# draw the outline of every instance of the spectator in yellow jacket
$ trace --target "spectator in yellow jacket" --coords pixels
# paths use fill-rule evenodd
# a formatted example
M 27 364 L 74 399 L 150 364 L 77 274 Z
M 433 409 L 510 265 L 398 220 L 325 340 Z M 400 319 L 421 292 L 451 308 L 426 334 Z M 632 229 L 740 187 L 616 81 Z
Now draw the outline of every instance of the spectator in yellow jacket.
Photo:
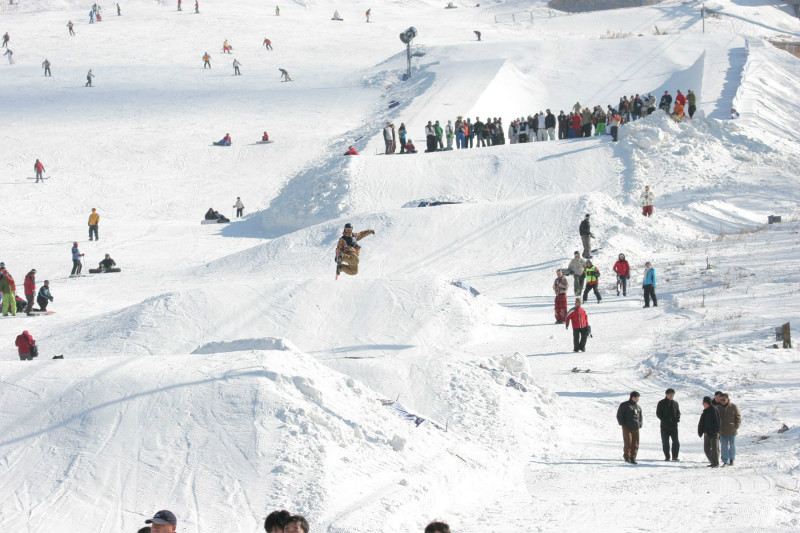
M 90 215 L 88 220 L 89 230 L 89 240 L 99 240 L 98 231 L 98 227 L 100 219 L 99 213 L 97 212 L 96 208 L 92 208 L 92 211 Z

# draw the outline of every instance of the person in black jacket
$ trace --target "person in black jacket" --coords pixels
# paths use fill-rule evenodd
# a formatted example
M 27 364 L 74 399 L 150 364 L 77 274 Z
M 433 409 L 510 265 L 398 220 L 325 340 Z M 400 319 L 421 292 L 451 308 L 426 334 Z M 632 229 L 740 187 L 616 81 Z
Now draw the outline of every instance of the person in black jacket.
M 666 90 L 664 94 L 660 99 L 659 108 L 665 110 L 669 114 L 671 106 L 673 100 L 671 95 Z
M 617 420 L 622 429 L 624 445 L 624 449 L 623 456 L 626 462 L 633 464 L 637 464 L 636 460 L 639 444 L 639 431 L 643 424 L 643 416 L 642 411 L 638 404 L 640 393 L 636 391 L 632 391 L 629 396 L 629 400 L 620 404 L 617 413 Z
M 558 138 L 559 140 L 567 138 L 567 134 L 569 127 L 568 119 L 563 110 L 562 109 L 558 117 Z
M 669 387 L 665 394 L 665 398 L 659 401 L 657 405 L 656 415 L 660 422 L 662 445 L 666 461 L 670 461 L 670 437 L 672 440 L 672 444 L 671 448 L 673 461 L 679 461 L 678 457 L 680 446 L 678 435 L 678 425 L 680 421 L 680 411 L 678 402 L 674 401 L 675 390 Z
M 550 108 L 546 110 L 545 125 L 546 129 L 549 140 L 555 140 L 556 116 L 551 112 Z
M 480 119 L 480 118 L 476 116 L 476 120 L 472 126 L 475 133 L 476 142 L 475 143 L 475 147 L 486 147 L 486 143 L 483 136 L 485 125 Z
M 594 237 L 590 229 L 590 214 L 586 214 L 584 220 L 580 223 L 579 228 L 579 233 L 582 241 L 583 247 L 583 252 L 582 254 L 583 258 L 587 259 L 591 258 L 591 238 Z
M 703 405 L 704 409 L 699 421 L 698 428 L 698 435 L 704 438 L 704 451 L 710 462 L 709 467 L 715 468 L 719 467 L 720 454 L 719 453 L 719 433 L 721 425 L 719 413 L 713 405 L 710 397 L 707 396 L 703 398 Z

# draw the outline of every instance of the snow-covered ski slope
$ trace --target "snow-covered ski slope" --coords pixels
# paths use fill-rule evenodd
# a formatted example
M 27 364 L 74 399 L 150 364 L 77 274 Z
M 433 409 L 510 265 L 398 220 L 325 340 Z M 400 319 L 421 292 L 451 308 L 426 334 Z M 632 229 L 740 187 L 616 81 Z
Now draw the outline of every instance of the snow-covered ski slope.
M 16 65 L 0 60 L 0 171 L 6 217 L 0 228 L 0 256 L 20 285 L 30 267 L 52 283 L 55 316 L 0 318 L 0 531 L 134 531 L 159 508 L 175 511 L 181 532 L 258 532 L 268 511 L 281 507 L 306 514 L 315 532 L 419 531 L 433 518 L 449 521 L 454 531 L 702 531 L 792 531 L 800 528 L 800 465 L 797 350 L 773 350 L 774 326 L 799 320 L 794 296 L 800 286 L 798 196 L 800 62 L 762 39 L 794 39 L 800 24 L 786 7 L 756 1 L 716 2 L 702 35 L 698 3 L 668 2 L 652 7 L 553 17 L 543 3 L 520 0 L 443 10 L 444 2 L 291 2 L 276 17 L 273 4 L 201 2 L 199 15 L 191 5 L 134 1 L 104 8 L 104 22 L 88 25 L 89 6 L 74 1 L 30 0 L 0 14 L 0 33 L 9 32 Z M 621 95 L 696 90 L 699 118 L 679 125 L 661 114 L 622 128 L 617 145 L 604 137 L 413 155 L 383 156 L 382 125 L 404 123 L 421 152 L 427 120 L 500 116 L 504 123 L 542 110 L 615 104 Z M 576 226 L 591 212 L 604 302 L 586 304 L 594 334 L 584 355 L 571 352 L 571 333 L 553 324 L 552 279 L 580 246 Z M 718 389 L 729 391 L 744 415 L 734 469 L 708 470 L 695 429 L 702 397 Z M 645 419 L 638 468 L 623 463 L 615 409 L 632 389 L 641 391 Z M 683 410 L 681 463 L 664 463 L 654 406 L 671 385 Z M 364 240 L 359 275 L 334 281 L 333 249 L 345 221 L 377 233 Z M 68 279 L 72 241 L 78 240 L 89 268 L 109 252 L 122 269 L 120 274 Z M 405 52 L 397 34 L 413 24 L 426 51 L 404 82 Z M 659 269 L 659 307 L 643 310 L 639 288 L 647 259 Z M 236 195 L 246 204 L 246 217 L 223 227 L 198 224 L 209 206 L 231 216 Z M 611 266 L 621 251 L 634 267 L 628 297 L 616 297 Z M 41 345 L 40 361 L 18 362 L 12 341 L 25 328 Z M 641 218 L 637 196 L 648 183 L 657 195 L 655 217 Z M 86 221 L 92 206 L 101 213 L 100 242 L 86 241 Z M 380 400 L 394 400 L 426 421 L 418 427 Z M 496 14 L 533 11 L 532 20 L 496 25 Z M 37 157 L 52 178 L 40 185 L 28 180 Z M 462 202 L 418 209 L 422 199 Z M 234 138 L 230 148 L 210 146 L 227 132 Z M 281 84 L 277 68 L 286 68 L 295 81 Z M 452 283 L 460 280 L 481 292 L 476 297 Z M 53 78 L 42 77 L 43 59 L 52 62 Z M 82 87 L 90 67 L 96 76 L 92 89 Z M 772 214 L 783 215 L 782 225 L 763 226 Z M 212 70 L 201 68 L 203 52 L 212 55 Z M 255 145 L 265 129 L 275 143 Z M 242 63 L 242 76 L 233 76 L 233 57 Z M 340 157 L 351 143 L 362 155 Z M 733 105 L 743 116 L 726 120 Z M 234 54 L 220 53 L 227 38 Z M 335 8 L 346 20 L 329 21 Z M 598 372 L 572 374 L 573 366 Z

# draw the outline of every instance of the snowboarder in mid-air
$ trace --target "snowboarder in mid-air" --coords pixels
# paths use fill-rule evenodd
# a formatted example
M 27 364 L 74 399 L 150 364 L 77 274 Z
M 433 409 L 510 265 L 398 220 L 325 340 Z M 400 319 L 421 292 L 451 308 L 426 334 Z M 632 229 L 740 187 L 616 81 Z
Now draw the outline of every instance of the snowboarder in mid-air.
M 342 272 L 349 275 L 356 275 L 358 271 L 360 248 L 358 241 L 370 235 L 374 235 L 374 230 L 365 230 L 354 234 L 352 224 L 346 223 L 344 229 L 343 234 L 338 241 L 336 251 L 336 260 L 337 264 L 336 273 L 337 277 Z

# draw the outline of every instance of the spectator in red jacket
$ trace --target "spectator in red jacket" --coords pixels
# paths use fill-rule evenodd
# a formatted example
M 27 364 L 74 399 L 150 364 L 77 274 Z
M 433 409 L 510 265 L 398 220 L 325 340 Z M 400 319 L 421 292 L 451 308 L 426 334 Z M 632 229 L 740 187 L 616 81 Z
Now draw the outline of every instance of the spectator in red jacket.
M 617 295 L 620 296 L 620 285 L 622 290 L 622 295 L 626 297 L 627 281 L 630 276 L 630 266 L 626 259 L 624 254 L 620 253 L 618 257 L 618 261 L 614 264 L 613 270 L 617 276 Z
M 342 155 L 348 156 L 355 155 L 359 155 L 359 154 L 355 148 L 353 147 L 355 146 L 350 146 L 349 149 Z
M 686 103 L 686 96 L 679 90 L 677 91 L 677 95 L 675 98 L 675 102 L 680 104 L 685 107 Z
M 36 183 L 40 182 L 38 181 L 44 179 L 42 175 L 45 169 L 39 159 L 36 159 L 36 161 L 34 165 L 34 169 L 36 174 Z
M 18 348 L 18 353 L 21 360 L 31 360 L 34 358 L 31 354 L 32 350 L 32 346 L 35 346 L 35 341 L 26 329 L 16 339 L 15 343 Z
M 573 351 L 576 352 L 580 351 L 585 352 L 586 341 L 590 331 L 587 314 L 581 306 L 581 299 L 576 297 L 575 306 L 566 316 L 566 330 L 571 324 L 573 328 Z
M 25 311 L 27 315 L 30 315 L 34 305 L 36 289 L 36 283 L 35 279 L 36 269 L 32 269 L 26 276 L 24 282 L 24 286 L 25 296 L 27 301 L 27 305 Z

